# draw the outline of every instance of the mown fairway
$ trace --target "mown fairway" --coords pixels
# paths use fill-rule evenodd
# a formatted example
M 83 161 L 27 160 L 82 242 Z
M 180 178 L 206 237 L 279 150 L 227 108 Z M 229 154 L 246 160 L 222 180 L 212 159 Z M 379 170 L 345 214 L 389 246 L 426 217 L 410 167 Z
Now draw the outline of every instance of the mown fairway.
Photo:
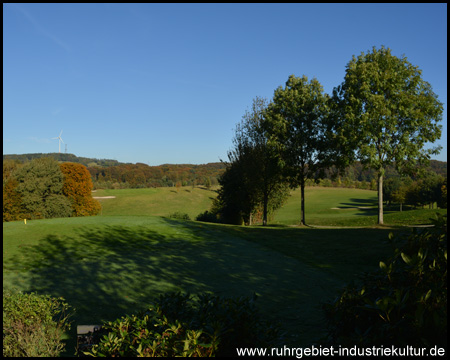
M 193 221 L 198 214 L 210 209 L 212 199 L 218 196 L 214 189 L 183 187 L 179 189 L 171 188 L 133 189 L 107 190 L 99 190 L 92 194 L 97 197 L 115 196 L 115 198 L 99 199 L 102 205 L 102 216 L 119 215 L 137 215 L 168 216 L 176 211 L 188 214 Z M 377 222 L 377 192 L 368 190 L 324 187 L 307 187 L 305 191 L 306 222 L 310 225 L 319 226 L 343 226 L 347 227 L 376 226 Z M 384 208 L 384 221 L 386 225 L 417 225 L 429 223 L 429 218 L 434 216 L 436 210 L 423 209 L 398 212 L 398 205 L 393 208 Z M 293 191 L 284 206 L 276 212 L 274 218 L 269 222 L 274 225 L 297 225 L 300 221 L 300 189 Z M 438 212 L 446 213 L 445 209 Z
M 267 228 L 232 226 L 169 219 L 153 215 L 167 215 L 176 211 L 188 213 L 193 218 L 199 213 L 209 208 L 214 192 L 201 189 L 179 189 L 116 190 L 98 191 L 94 196 L 116 196 L 116 199 L 103 199 L 103 216 L 56 219 L 3 223 L 3 286 L 64 297 L 76 310 L 67 354 L 74 354 L 76 324 L 98 324 L 144 308 L 150 300 L 166 291 L 180 291 L 193 293 L 210 292 L 225 296 L 250 296 L 256 292 L 261 311 L 269 318 L 280 321 L 289 335 L 286 346 L 309 346 L 323 334 L 325 329 L 321 304 L 334 298 L 342 287 L 351 280 L 358 280 L 359 273 L 377 268 L 379 261 L 391 255 L 391 249 L 386 240 L 390 230 L 386 228 L 355 228 L 325 229 L 301 228 L 278 225 Z M 352 197 L 334 192 L 335 199 L 329 196 L 330 203 L 308 200 L 311 204 L 309 217 L 319 219 L 321 215 L 314 215 L 314 208 L 319 211 L 348 204 L 367 204 L 376 193 L 368 192 L 368 199 L 356 191 Z M 291 212 L 299 213 L 297 207 L 288 203 L 276 218 L 275 222 L 295 223 L 295 217 L 287 218 Z M 358 213 L 351 215 L 347 210 L 346 217 L 361 217 Z M 289 201 L 295 201 L 296 193 Z M 170 198 L 178 204 L 169 203 Z M 434 211 L 428 211 L 430 218 Z
M 198 187 L 194 188 L 190 187 L 182 187 L 179 189 L 173 187 L 169 188 L 130 189 L 110 190 L 98 190 L 92 194 L 96 197 L 116 196 L 115 198 L 99 199 L 102 206 L 102 215 L 145 215 L 168 216 L 176 211 L 180 211 L 188 214 L 193 220 L 199 214 L 210 208 L 212 199 L 217 196 L 216 191 Z
M 377 214 L 377 192 L 368 190 L 325 187 L 307 187 L 305 190 L 305 201 L 306 223 L 313 225 L 327 225 L 331 226 L 342 225 L 348 225 L 352 226 L 361 225 L 360 221 L 362 217 L 372 216 Z M 290 225 L 298 224 L 300 220 L 300 211 L 301 205 L 300 188 L 291 193 L 291 196 L 283 207 L 275 215 L 275 223 Z

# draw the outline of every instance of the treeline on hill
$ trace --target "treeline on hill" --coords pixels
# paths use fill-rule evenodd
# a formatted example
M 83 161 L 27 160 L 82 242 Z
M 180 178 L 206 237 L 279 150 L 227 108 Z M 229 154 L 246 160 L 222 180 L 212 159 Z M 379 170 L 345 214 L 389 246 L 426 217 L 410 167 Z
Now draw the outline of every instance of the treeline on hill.
M 225 163 L 221 162 L 197 165 L 187 164 L 166 164 L 153 167 L 143 163 L 132 164 L 128 163 L 121 163 L 116 160 L 79 157 L 75 155 L 54 153 L 46 154 L 34 153 L 36 154 L 3 155 L 3 159 L 15 160 L 18 164 L 24 163 L 37 158 L 50 157 L 60 162 L 66 162 L 79 163 L 87 167 L 92 179 L 94 189 L 133 188 L 160 187 L 172 187 L 178 184 L 182 186 L 209 185 L 217 185 L 219 179 L 224 172 L 226 167 Z M 308 180 L 308 186 L 326 186 L 367 189 L 376 190 L 376 170 L 364 168 L 361 162 L 357 161 L 346 167 L 342 175 L 335 178 L 333 169 L 326 169 L 320 178 L 317 173 L 317 180 Z M 447 178 L 447 163 L 435 160 L 430 160 L 430 164 L 424 171 L 428 174 L 435 174 L 441 177 Z M 399 173 L 395 170 L 395 166 L 391 165 L 386 168 L 385 179 L 400 178 Z M 419 177 L 419 168 L 415 175 L 408 176 L 414 183 Z
M 213 163 L 198 165 L 167 164 L 156 166 L 151 166 L 141 163 L 134 164 L 122 164 L 110 167 L 90 166 L 88 169 L 92 177 L 95 189 L 104 189 L 164 187 L 183 186 L 191 186 L 202 185 L 208 187 L 218 184 L 218 179 L 223 172 L 225 167 L 222 163 Z
M 37 158 L 22 164 L 15 160 L 3 160 L 3 221 L 12 221 L 24 219 L 37 219 L 61 217 L 97 215 L 102 207 L 99 202 L 92 198 L 91 192 L 93 187 L 90 175 L 86 167 L 82 164 L 68 162 L 60 164 L 52 158 Z
M 101 159 L 91 158 L 79 157 L 73 154 L 67 153 L 30 153 L 28 154 L 9 154 L 3 155 L 3 160 L 9 159 L 12 160 L 16 160 L 21 163 L 44 157 L 52 158 L 60 162 L 68 162 L 79 163 L 87 167 L 94 166 L 102 166 L 107 167 L 122 164 L 116 160 L 108 159 Z
M 132 163 L 121 163 L 115 160 L 78 157 L 72 154 L 51 153 L 47 154 L 33 153 L 35 154 L 7 155 L 3 155 L 3 160 L 7 159 L 14 160 L 19 163 L 27 162 L 33 159 L 45 157 L 50 157 L 60 162 L 70 162 L 84 164 L 90 173 L 93 183 L 94 189 L 112 189 L 135 188 L 161 187 L 188 186 L 202 185 L 207 187 L 218 184 L 218 179 L 225 169 L 225 165 L 220 162 L 196 165 L 190 164 L 165 164 L 156 166 L 152 166 L 142 163 L 130 164 Z

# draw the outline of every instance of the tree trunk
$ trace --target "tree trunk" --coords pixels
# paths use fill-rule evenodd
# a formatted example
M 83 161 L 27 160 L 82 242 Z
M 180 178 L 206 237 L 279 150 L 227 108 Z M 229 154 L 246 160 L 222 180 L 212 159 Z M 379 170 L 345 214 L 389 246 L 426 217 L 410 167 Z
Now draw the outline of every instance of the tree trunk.
M 306 225 L 305 218 L 305 192 L 304 194 L 305 187 L 305 183 L 303 180 L 301 183 L 301 223 L 302 225 Z
M 381 225 L 383 224 L 383 177 L 382 173 L 379 173 L 378 176 L 378 224 Z
M 267 221 L 268 205 L 268 196 L 267 192 L 264 193 L 263 206 L 263 226 L 265 226 L 267 225 Z

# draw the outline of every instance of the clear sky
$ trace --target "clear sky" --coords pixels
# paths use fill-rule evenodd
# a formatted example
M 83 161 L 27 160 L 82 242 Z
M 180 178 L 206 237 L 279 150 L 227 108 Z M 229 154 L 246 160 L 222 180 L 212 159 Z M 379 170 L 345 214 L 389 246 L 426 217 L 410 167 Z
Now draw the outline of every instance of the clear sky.
M 353 56 L 383 45 L 392 49 L 393 54 L 399 57 L 405 55 L 411 63 L 422 70 L 422 78 L 430 83 L 444 105 L 443 134 L 438 144 L 444 147 L 437 160 L 447 161 L 447 4 L 3 4 L 3 154 L 13 154 L 58 152 L 58 140 L 51 139 L 63 132 L 61 150 L 79 156 L 153 165 L 168 164 L 199 164 L 227 160 L 227 151 L 231 149 L 235 127 L 256 96 L 272 98 L 275 89 L 284 84 L 290 75 L 316 77 L 328 94 L 343 81 L 346 66 Z

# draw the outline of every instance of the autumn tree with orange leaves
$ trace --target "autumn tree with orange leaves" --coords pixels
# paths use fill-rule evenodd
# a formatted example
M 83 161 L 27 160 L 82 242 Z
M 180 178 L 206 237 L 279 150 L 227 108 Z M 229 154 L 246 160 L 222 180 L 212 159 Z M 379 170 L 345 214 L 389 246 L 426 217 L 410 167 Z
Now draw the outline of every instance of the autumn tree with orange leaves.
M 95 215 L 99 213 L 101 209 L 101 205 L 97 200 L 93 199 L 91 193 L 93 186 L 90 173 L 84 165 L 77 163 L 72 163 L 69 162 L 60 164 L 60 169 L 64 176 L 64 179 L 62 192 L 72 202 L 73 216 L 86 216 Z

